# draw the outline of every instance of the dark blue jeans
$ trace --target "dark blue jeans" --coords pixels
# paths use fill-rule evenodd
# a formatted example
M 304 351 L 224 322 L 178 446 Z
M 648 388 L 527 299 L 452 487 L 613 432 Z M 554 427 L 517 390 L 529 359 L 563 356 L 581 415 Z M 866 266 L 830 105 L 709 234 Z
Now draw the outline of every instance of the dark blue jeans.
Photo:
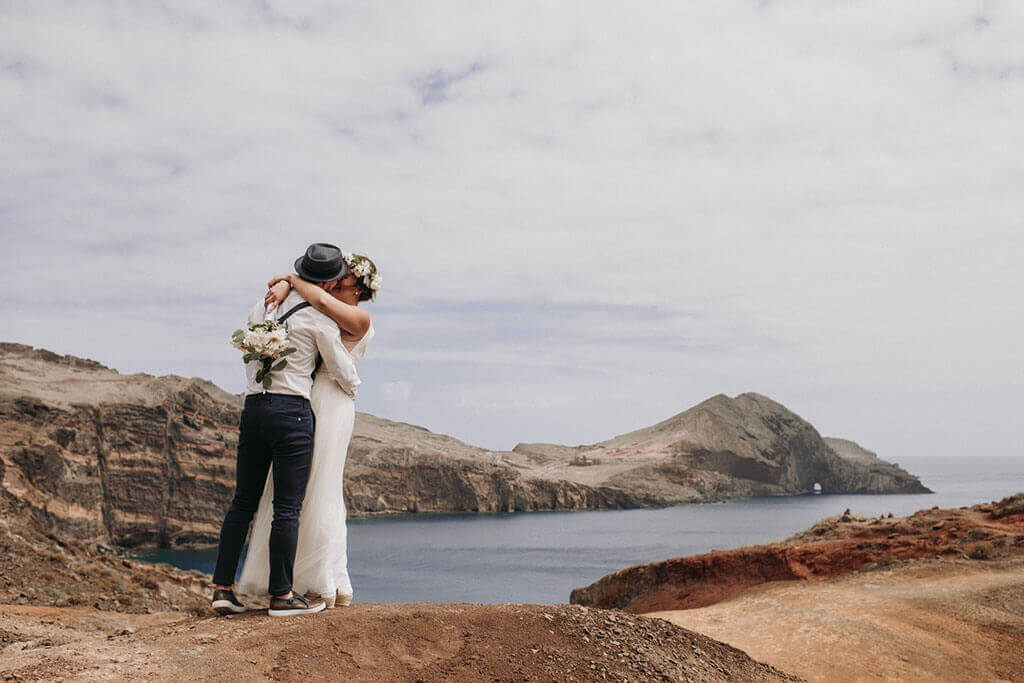
M 240 420 L 235 493 L 222 525 L 214 583 L 229 586 L 233 584 L 245 538 L 265 487 L 268 471 L 273 470 L 274 496 L 273 505 L 274 513 L 269 542 L 270 571 L 269 590 L 271 595 L 285 595 L 291 590 L 298 531 L 299 516 L 311 468 L 313 451 L 314 417 L 308 400 L 300 396 L 268 393 L 247 396 Z

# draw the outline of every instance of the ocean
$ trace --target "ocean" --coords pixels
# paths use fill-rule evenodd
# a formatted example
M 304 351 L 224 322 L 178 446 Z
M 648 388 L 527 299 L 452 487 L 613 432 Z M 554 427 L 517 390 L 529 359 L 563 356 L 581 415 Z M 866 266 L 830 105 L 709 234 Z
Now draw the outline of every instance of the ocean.
M 1024 490 L 1024 457 L 941 456 L 907 459 L 900 463 L 936 493 L 917 495 L 812 495 L 750 498 L 721 503 L 688 505 L 659 509 L 491 514 L 424 514 L 348 521 L 349 570 L 357 602 L 383 602 L 566 603 L 573 588 L 586 585 L 606 574 L 627 566 L 781 539 L 849 508 L 854 515 L 875 516 L 891 512 L 898 516 L 934 506 L 949 508 L 996 500 Z M 135 554 L 141 559 L 212 573 L 215 562 L 216 548 L 186 550 L 148 550 Z

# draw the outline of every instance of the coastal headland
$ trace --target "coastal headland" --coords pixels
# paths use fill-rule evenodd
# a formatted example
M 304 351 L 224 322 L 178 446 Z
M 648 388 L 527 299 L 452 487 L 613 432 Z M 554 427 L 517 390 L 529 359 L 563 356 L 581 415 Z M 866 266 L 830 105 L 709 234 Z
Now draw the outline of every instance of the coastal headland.
M 832 517 L 783 542 L 624 569 L 572 594 L 572 605 L 363 604 L 291 620 L 271 620 L 261 609 L 223 619 L 209 615 L 209 575 L 138 561 L 123 551 L 140 545 L 189 546 L 211 542 L 231 491 L 239 398 L 201 379 L 123 375 L 96 362 L 19 345 L 0 344 L 0 679 L 179 680 L 182 670 L 198 680 L 253 679 L 292 680 L 329 676 L 353 680 L 796 680 L 851 680 L 939 675 L 929 657 L 951 670 L 1014 680 L 1023 643 L 1024 514 L 1020 498 L 955 510 L 924 510 L 904 518 Z M 347 503 L 359 514 L 460 511 L 627 508 L 807 492 L 926 493 L 915 476 L 847 440 L 822 438 L 809 423 L 764 395 L 713 397 L 656 425 L 587 446 L 521 444 L 507 453 L 484 450 L 414 426 L 360 414 L 346 473 Z M 793 613 L 818 600 L 831 608 L 832 630 L 800 621 Z M 972 656 L 933 657 L 933 650 L 950 653 L 953 635 L 968 633 Z M 884 621 L 895 647 L 879 646 L 863 635 Z M 873 647 L 881 647 L 885 666 L 864 669 Z M 863 601 L 855 595 L 874 590 L 893 599 Z M 828 639 L 847 638 L 862 650 L 839 647 Z M 917 622 L 900 621 L 912 608 L 924 616 Z M 802 636 L 813 625 L 819 638 Z
M 729 643 L 754 657 L 812 681 L 929 680 L 1024 680 L 1024 493 L 997 502 L 956 509 L 924 509 L 906 517 L 865 518 L 847 514 L 829 518 L 783 541 L 624 568 L 572 593 L 571 602 L 594 607 L 621 608 L 630 613 L 658 617 Z
M 824 438 L 810 424 L 780 404 L 758 393 L 717 395 L 658 424 L 591 445 L 520 444 L 510 451 L 489 451 L 416 426 L 359 413 L 345 474 L 346 505 L 352 516 L 422 512 L 496 512 L 653 507 L 763 495 L 793 495 L 819 490 L 825 493 L 928 493 L 917 477 L 850 441 Z M 124 547 L 147 545 L 185 547 L 214 543 L 234 484 L 234 462 L 240 399 L 207 381 L 173 376 L 123 375 L 96 362 L 17 344 L 0 343 L 0 495 L 17 500 L 41 527 L 64 538 Z
M 680 609 L 688 601 L 677 585 L 675 598 L 653 583 L 647 588 L 663 596 L 656 610 L 645 614 L 585 605 L 360 604 L 295 619 L 272 619 L 261 609 L 230 617 L 212 617 L 208 608 L 210 576 L 124 558 L 106 547 L 63 541 L 38 528 L 16 505 L 0 507 L 0 679 L 5 680 L 179 680 L 183 670 L 196 680 L 302 680 L 326 676 L 348 680 L 562 681 L 621 680 L 868 680 L 1021 680 L 1024 660 L 1024 494 L 998 503 L 953 510 L 926 510 L 904 518 L 831 518 L 777 545 L 783 551 L 816 544 L 872 543 L 865 530 L 887 524 L 902 538 L 902 548 L 921 548 L 923 553 L 895 551 L 855 570 L 844 553 L 822 551 L 805 577 L 780 577 L 769 572 L 724 599 L 718 574 L 706 573 L 706 586 L 696 574 L 683 582 L 683 590 L 703 596 L 704 608 Z M 750 551 L 750 568 L 765 557 L 755 548 L 726 551 L 734 555 Z

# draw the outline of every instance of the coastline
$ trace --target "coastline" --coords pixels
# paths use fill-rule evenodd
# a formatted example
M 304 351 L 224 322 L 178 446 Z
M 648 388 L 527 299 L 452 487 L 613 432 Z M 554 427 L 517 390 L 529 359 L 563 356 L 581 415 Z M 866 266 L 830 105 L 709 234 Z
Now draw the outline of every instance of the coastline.
M 603 675 L 634 682 L 658 677 L 757 680 L 836 680 L 935 677 L 944 671 L 1012 679 L 1024 652 L 1024 497 L 951 510 L 927 509 L 906 517 L 827 519 L 787 540 L 790 547 L 827 547 L 800 580 L 764 581 L 719 596 L 697 609 L 644 609 L 645 614 L 581 605 L 434 603 L 364 603 L 294 619 L 272 620 L 259 611 L 226 617 L 210 616 L 208 575 L 119 558 L 97 548 L 66 543 L 7 516 L 0 525 L 0 541 L 9 550 L 3 576 L 45 588 L 45 581 L 77 581 L 78 590 L 100 592 L 59 600 L 64 584 L 30 595 L 5 592 L 0 604 L 0 673 L 8 678 L 90 680 L 135 677 L 171 681 L 186 667 L 200 680 L 236 680 L 241 670 L 251 677 L 291 680 L 330 675 L 356 680 L 452 679 L 456 680 L 593 679 Z M 895 528 L 901 550 L 891 559 L 859 565 L 833 550 L 846 539 L 857 547 L 892 535 Z M 142 598 L 129 602 L 105 599 L 129 588 Z M 885 618 L 887 641 L 877 640 L 879 619 Z M 993 546 L 984 556 L 971 550 L 980 543 Z M 758 548 L 738 548 L 718 555 L 751 553 Z M 968 652 L 954 651 L 967 632 Z M 814 638 L 806 637 L 808 627 L 820 630 Z

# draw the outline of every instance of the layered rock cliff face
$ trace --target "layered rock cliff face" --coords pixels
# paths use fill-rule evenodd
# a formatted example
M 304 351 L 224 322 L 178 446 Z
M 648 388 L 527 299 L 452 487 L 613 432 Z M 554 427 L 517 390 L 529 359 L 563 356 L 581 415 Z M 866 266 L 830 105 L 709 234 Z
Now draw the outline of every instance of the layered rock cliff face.
M 232 491 L 238 399 L 204 380 L 142 375 L 125 376 L 94 362 L 8 344 L 0 346 L 0 494 L 15 500 L 41 526 L 71 538 L 132 546 L 147 542 L 175 545 L 212 541 L 216 533 L 214 520 L 222 516 Z
M 489 451 L 466 444 L 451 437 L 433 433 L 423 428 L 359 413 L 346 464 L 345 498 L 349 511 L 359 513 L 428 512 L 510 512 L 514 511 L 635 507 L 639 504 L 656 504 L 654 498 L 640 499 L 612 486 L 593 486 L 557 478 L 531 477 L 529 468 L 518 468 L 510 453 Z
M 660 424 L 591 446 L 520 445 L 512 452 L 489 451 L 413 426 L 359 413 L 346 467 L 346 502 L 351 514 L 426 512 L 478 512 L 645 507 L 755 495 L 776 495 L 809 492 L 817 482 L 825 492 L 926 492 L 915 477 L 882 461 L 865 464 L 839 457 L 806 422 L 777 403 L 753 393 L 732 398 L 717 396 Z M 234 485 L 234 461 L 240 400 L 209 382 L 172 376 L 122 375 L 95 362 L 15 344 L 0 344 L 0 496 L 49 530 L 71 538 L 130 546 L 146 543 L 174 546 L 213 543 Z
M 234 466 L 240 399 L 201 379 L 123 375 L 94 362 L 15 344 L 1 344 L 0 349 L 0 494 L 15 502 L 42 527 L 69 537 L 126 546 L 149 544 L 179 546 L 214 543 L 234 485 Z M 442 512 L 480 512 L 628 507 L 659 503 L 655 497 L 638 498 L 611 487 L 595 487 L 568 481 L 529 477 L 496 454 L 417 427 L 359 413 L 346 470 L 346 502 L 351 513 Z

